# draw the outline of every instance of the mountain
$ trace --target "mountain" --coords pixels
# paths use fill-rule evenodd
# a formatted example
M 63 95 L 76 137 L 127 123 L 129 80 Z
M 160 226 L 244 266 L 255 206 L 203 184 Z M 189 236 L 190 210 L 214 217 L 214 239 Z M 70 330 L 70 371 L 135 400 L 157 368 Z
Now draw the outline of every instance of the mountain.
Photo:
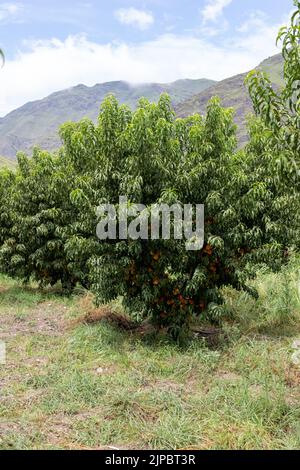
M 185 117 L 196 113 L 205 114 L 207 103 L 213 96 L 219 96 L 222 100 L 223 107 L 234 107 L 236 112 L 235 119 L 238 126 L 238 136 L 240 145 L 243 145 L 247 140 L 247 134 L 246 125 L 247 115 L 253 111 L 252 103 L 244 83 L 247 74 L 242 74 L 226 79 L 215 84 L 208 89 L 201 92 L 186 100 L 175 107 L 176 112 L 179 117 Z M 281 53 L 269 58 L 260 64 L 257 68 L 266 72 L 271 80 L 275 88 L 280 88 L 283 84 L 283 59 Z
M 14 169 L 16 165 L 16 161 L 10 159 L 5 157 L 1 157 L 0 155 L 0 169 L 4 167 L 8 167 L 10 169 Z
M 57 149 L 60 144 L 58 133 L 59 126 L 68 120 L 78 121 L 85 116 L 95 121 L 99 113 L 99 107 L 106 94 L 113 93 L 121 103 L 125 103 L 134 109 L 140 97 L 144 96 L 153 102 L 158 100 L 162 92 L 169 92 L 174 105 L 186 100 L 217 83 L 211 80 L 201 79 L 198 80 L 181 80 L 168 84 L 155 84 L 131 85 L 125 82 L 110 82 L 89 87 L 83 85 L 79 85 L 72 88 L 54 93 L 44 99 L 28 103 L 0 119 L 0 155 L 13 159 L 17 151 L 22 150 L 28 152 L 36 145 L 49 150 Z
M 222 100 L 223 107 L 235 107 L 236 113 L 235 119 L 238 126 L 238 137 L 241 145 L 247 141 L 246 119 L 248 114 L 253 111 L 252 104 L 244 83 L 247 74 L 241 74 L 219 82 L 204 79 L 196 80 L 180 80 L 170 84 L 155 84 L 131 85 L 123 81 L 98 84 L 92 87 L 81 85 L 52 94 L 44 99 L 26 104 L 0 120 L 0 155 L 14 160 L 17 151 L 23 150 L 29 153 L 35 145 L 39 145 L 43 148 L 50 150 L 56 149 L 61 145 L 57 132 L 61 124 L 69 120 L 77 121 L 84 117 L 88 117 L 95 121 L 99 112 L 99 106 L 104 98 L 109 93 L 113 93 L 121 103 L 125 103 L 134 108 L 139 98 L 143 96 L 154 102 L 158 100 L 161 93 L 166 91 L 170 94 L 178 117 L 184 117 L 196 113 L 205 114 L 207 102 L 212 96 L 219 96 Z M 279 54 L 262 62 L 258 67 L 266 72 L 277 89 L 283 84 L 283 57 Z

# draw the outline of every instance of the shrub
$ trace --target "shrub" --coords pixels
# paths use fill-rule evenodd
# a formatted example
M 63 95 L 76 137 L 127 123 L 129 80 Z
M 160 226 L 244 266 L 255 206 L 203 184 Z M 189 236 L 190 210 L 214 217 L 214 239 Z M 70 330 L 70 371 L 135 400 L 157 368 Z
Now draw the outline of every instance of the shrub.
M 10 231 L 12 224 L 11 212 L 10 207 L 10 203 L 11 195 L 13 190 L 15 179 L 15 174 L 8 169 L 2 169 L 0 172 L 0 247 L 9 236 Z
M 60 280 L 65 287 L 69 288 L 76 283 L 76 277 L 69 268 L 64 249 L 63 229 L 73 220 L 73 211 L 69 196 L 72 180 L 72 175 L 66 171 L 67 167 L 63 160 L 46 152 L 36 149 L 31 159 L 22 154 L 18 156 L 18 168 L 15 177 L 10 176 L 10 180 L 15 180 L 11 191 L 6 194 L 6 204 L 9 210 L 9 231 L 5 235 L 0 252 L 1 270 L 14 277 L 27 281 L 31 278 L 38 281 L 42 284 L 49 284 L 53 285 Z M 6 213 L 1 211 L 4 218 Z
M 273 194 L 272 203 L 264 215 L 265 219 L 269 217 L 268 229 L 274 232 L 271 221 L 274 217 L 279 221 L 276 225 L 277 233 L 273 235 L 295 246 L 299 251 L 300 245 L 299 229 L 300 225 L 300 91 L 299 83 L 300 77 L 300 4 L 299 0 L 293 1 L 297 8 L 291 19 L 290 26 L 281 28 L 277 40 L 282 43 L 282 52 L 284 60 L 284 86 L 282 90 L 276 91 L 266 74 L 259 71 L 252 71 L 247 78 L 247 83 L 258 119 L 252 121 L 250 136 L 250 143 L 247 148 L 247 157 L 252 173 L 256 174 L 260 173 L 260 177 L 269 191 Z
M 19 165 L 16 175 L 6 171 L 0 173 L 0 201 L 2 225 L 0 231 L 0 265 L 5 272 L 26 281 L 33 278 L 44 284 L 53 284 L 60 280 L 69 290 L 79 281 L 95 293 L 97 303 L 107 303 L 121 296 L 125 307 L 135 318 L 151 318 L 157 325 L 166 327 L 176 337 L 198 316 L 219 322 L 224 310 L 220 288 L 227 285 L 257 295 L 253 288 L 248 287 L 248 281 L 254 277 L 259 264 L 267 264 L 275 271 L 287 260 L 291 246 L 299 247 L 299 110 L 300 4 L 297 0 L 297 9 L 290 27 L 282 30 L 286 86 L 280 95 L 275 92 L 266 77 L 260 73 L 251 73 L 248 79 L 250 92 L 258 117 L 250 122 L 250 142 L 244 151 L 236 151 L 236 133 L 232 110 L 222 108 L 218 99 L 214 98 L 209 102 L 205 118 L 197 115 L 184 119 L 176 119 L 168 95 L 162 95 L 158 104 L 151 104 L 145 99 L 140 100 L 137 110 L 133 112 L 126 106 L 120 106 L 115 98 L 110 96 L 103 102 L 97 125 L 86 119 L 78 123 L 66 123 L 60 131 L 64 146 L 56 156 L 36 149 L 31 159 L 19 154 Z M 119 205 L 119 196 L 127 196 L 129 210 L 134 203 L 146 205 L 148 212 L 154 204 L 205 204 L 205 238 L 201 251 L 187 251 L 184 240 L 167 239 L 145 240 L 122 239 L 99 241 L 96 236 L 97 206 L 104 203 Z
M 284 170 L 280 164 L 283 152 L 276 147 L 269 127 L 259 118 L 252 117 L 249 123 L 249 134 L 250 140 L 246 147 L 244 155 L 240 162 L 241 166 L 248 175 L 249 182 L 261 181 L 268 197 L 265 204 L 257 207 L 258 215 L 265 223 L 265 230 L 267 231 L 269 239 L 280 243 L 289 247 L 290 251 L 295 248 L 299 251 L 300 245 L 299 229 L 300 225 L 300 199 L 299 188 L 295 183 L 293 172 Z
M 208 106 L 206 119 L 197 115 L 184 119 L 176 119 L 168 96 L 163 95 L 157 105 L 141 100 L 138 109 L 132 113 L 125 106 L 119 106 L 115 98 L 109 97 L 104 102 L 97 126 L 90 128 L 88 147 L 93 170 L 86 173 L 76 190 L 72 192 L 72 201 L 77 206 L 78 218 L 73 226 L 66 247 L 68 257 L 84 272 L 88 271 L 93 290 L 98 303 L 108 302 L 122 295 L 124 305 L 131 314 L 139 318 L 149 317 L 159 325 L 167 326 L 175 336 L 197 316 L 207 317 L 218 322 L 223 311 L 220 287 L 228 285 L 254 293 L 247 285 L 247 279 L 255 276 L 255 263 L 266 262 L 276 269 L 285 258 L 287 240 L 277 237 L 279 220 L 271 211 L 267 220 L 261 216 L 274 197 L 263 180 L 264 175 L 258 172 L 249 177 L 248 172 L 250 163 L 243 164 L 243 153 L 235 155 L 236 141 L 232 110 L 223 110 L 218 99 L 213 99 Z M 100 242 L 96 236 L 96 208 L 101 203 L 119 204 L 119 195 L 127 196 L 129 203 L 142 203 L 149 208 L 156 203 L 205 204 L 205 247 L 200 252 L 186 251 L 185 242 L 176 240 L 109 240 Z M 81 155 L 85 156 L 85 146 L 80 146 L 86 137 L 84 127 L 67 125 L 62 132 L 66 154 L 81 163 Z M 271 223 L 275 225 L 273 231 L 267 230 Z

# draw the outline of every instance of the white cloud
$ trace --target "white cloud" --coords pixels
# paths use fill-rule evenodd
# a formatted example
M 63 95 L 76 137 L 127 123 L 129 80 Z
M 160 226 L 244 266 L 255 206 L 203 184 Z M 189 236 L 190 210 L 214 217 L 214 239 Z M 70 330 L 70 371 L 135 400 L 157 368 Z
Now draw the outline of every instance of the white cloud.
M 232 0 L 207 0 L 207 2 L 204 8 L 201 13 L 202 14 L 203 22 L 206 23 L 210 22 L 210 21 L 214 22 L 223 14 L 223 10 L 232 3 Z
M 133 25 L 141 30 L 145 30 L 149 28 L 154 22 L 154 18 L 151 12 L 135 9 L 137 8 L 126 8 L 120 9 L 115 11 L 115 15 L 119 22 L 126 25 Z
M 291 10 L 283 19 L 281 24 L 271 24 L 269 18 L 261 10 L 256 10 L 250 14 L 247 20 L 236 29 L 240 33 L 239 37 L 240 47 L 246 50 L 250 50 L 259 56 L 261 48 L 264 52 L 270 45 L 275 44 L 279 29 L 283 24 L 287 25 L 294 10 Z M 270 52 L 266 57 L 272 55 Z
M 218 45 L 210 41 L 209 37 L 198 37 L 191 34 L 185 35 L 166 34 L 158 37 L 154 40 L 142 42 L 138 44 L 114 43 L 100 44 L 89 41 L 85 36 L 70 36 L 64 42 L 56 39 L 26 43 L 26 47 L 12 60 L 8 59 L 6 65 L 0 72 L 0 117 L 29 101 L 40 99 L 55 91 L 83 83 L 89 86 L 107 81 L 124 80 L 134 83 L 157 82 L 168 82 L 183 78 L 208 78 L 219 80 L 250 70 L 258 65 L 263 60 L 279 51 L 275 45 L 275 40 L 280 24 L 271 24 L 260 17 L 259 24 L 249 32 L 233 33 L 231 39 Z M 288 17 L 282 22 L 287 23 Z
M 246 21 L 241 24 L 237 29 L 239 32 L 244 33 L 250 33 L 253 29 L 257 30 L 258 29 L 264 28 L 265 25 L 267 20 L 267 17 L 265 13 L 259 10 L 256 10 L 251 13 Z
M 6 22 L 13 18 L 19 13 L 21 9 L 21 5 L 16 3 L 0 3 L 0 22 Z

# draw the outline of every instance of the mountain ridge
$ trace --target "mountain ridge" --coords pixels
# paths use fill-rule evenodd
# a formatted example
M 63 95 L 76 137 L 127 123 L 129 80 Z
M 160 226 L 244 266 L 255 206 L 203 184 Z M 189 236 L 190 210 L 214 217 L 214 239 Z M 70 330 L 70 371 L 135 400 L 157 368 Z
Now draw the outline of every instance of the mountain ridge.
M 77 121 L 85 117 L 96 120 L 98 115 L 101 102 L 107 94 L 113 93 L 121 103 L 125 103 L 134 108 L 142 95 L 152 101 L 157 101 L 162 92 L 169 92 L 174 105 L 215 84 L 214 80 L 202 79 L 197 80 L 183 79 L 167 84 L 153 83 L 134 85 L 124 81 L 107 82 L 89 87 L 83 84 L 56 92 L 40 100 L 29 102 L 0 119 L 0 155 L 13 159 L 17 151 L 23 150 L 29 153 L 34 145 L 39 145 L 48 150 L 54 150 L 61 144 L 58 135 L 59 126 L 69 120 Z
M 183 117 L 197 113 L 205 114 L 207 103 L 211 97 L 217 96 L 221 98 L 223 107 L 235 107 L 235 120 L 238 126 L 238 134 L 239 144 L 243 145 L 247 140 L 247 131 L 246 127 L 247 115 L 253 111 L 252 104 L 244 83 L 247 73 L 233 76 L 218 82 L 205 79 L 183 79 L 167 84 L 153 83 L 134 85 L 124 81 L 107 82 L 89 87 L 83 84 L 79 84 L 73 87 L 55 92 L 40 100 L 29 102 L 0 119 L 0 156 L 14 160 L 17 152 L 21 150 L 30 154 L 34 146 L 38 145 L 47 150 L 56 150 L 61 144 L 58 134 L 59 126 L 67 121 L 77 121 L 86 116 L 96 122 L 100 105 L 106 94 L 113 93 L 121 103 L 125 103 L 134 108 L 142 95 L 151 101 L 157 101 L 162 92 L 169 92 L 178 117 Z M 256 67 L 267 73 L 276 89 L 283 85 L 283 57 L 279 54 L 267 59 Z
M 175 107 L 176 114 L 180 117 L 185 117 L 196 113 L 205 114 L 207 102 L 214 96 L 220 96 L 223 107 L 233 107 L 235 110 L 235 121 L 238 126 L 238 136 L 239 144 L 242 145 L 247 141 L 247 130 L 246 125 L 248 113 L 253 112 L 253 106 L 245 84 L 245 79 L 248 74 L 248 73 L 239 74 L 216 83 L 211 87 L 183 102 Z M 264 71 L 270 78 L 274 87 L 279 89 L 283 84 L 283 58 L 281 54 L 276 55 L 268 58 L 258 65 L 257 69 Z

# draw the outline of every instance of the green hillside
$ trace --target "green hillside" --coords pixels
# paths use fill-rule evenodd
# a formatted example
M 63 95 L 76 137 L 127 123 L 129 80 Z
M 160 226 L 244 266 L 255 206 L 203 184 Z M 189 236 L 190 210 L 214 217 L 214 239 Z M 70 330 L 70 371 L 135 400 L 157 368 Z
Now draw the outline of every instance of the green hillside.
M 110 82 L 89 87 L 81 84 L 75 87 L 55 93 L 44 99 L 26 104 L 0 120 L 0 154 L 13 159 L 17 151 L 21 150 L 30 151 L 34 145 L 39 145 L 49 150 L 56 149 L 60 143 L 57 132 L 60 125 L 69 120 L 77 121 L 86 116 L 96 121 L 99 110 L 99 105 L 107 94 L 113 93 L 121 103 L 125 103 L 134 109 L 139 99 L 143 96 L 153 102 L 157 101 L 162 92 L 168 92 L 172 98 L 174 105 L 179 103 L 208 88 L 216 82 L 204 79 L 198 80 L 179 80 L 170 84 L 157 84 L 131 85 L 125 82 Z
M 226 107 L 233 107 L 236 111 L 236 122 L 238 125 L 238 133 L 240 145 L 247 141 L 246 121 L 247 115 L 253 111 L 252 104 L 244 83 L 247 73 L 229 78 L 218 83 L 178 105 L 176 109 L 178 116 L 183 117 L 197 113 L 204 114 L 208 100 L 214 96 L 219 96 L 222 100 L 222 104 Z M 259 67 L 267 73 L 276 87 L 280 87 L 283 82 L 283 61 L 281 53 L 262 62 Z
M 8 158 L 0 156 L 0 169 L 4 167 L 7 167 L 11 169 L 15 168 L 16 164 L 16 162 Z

